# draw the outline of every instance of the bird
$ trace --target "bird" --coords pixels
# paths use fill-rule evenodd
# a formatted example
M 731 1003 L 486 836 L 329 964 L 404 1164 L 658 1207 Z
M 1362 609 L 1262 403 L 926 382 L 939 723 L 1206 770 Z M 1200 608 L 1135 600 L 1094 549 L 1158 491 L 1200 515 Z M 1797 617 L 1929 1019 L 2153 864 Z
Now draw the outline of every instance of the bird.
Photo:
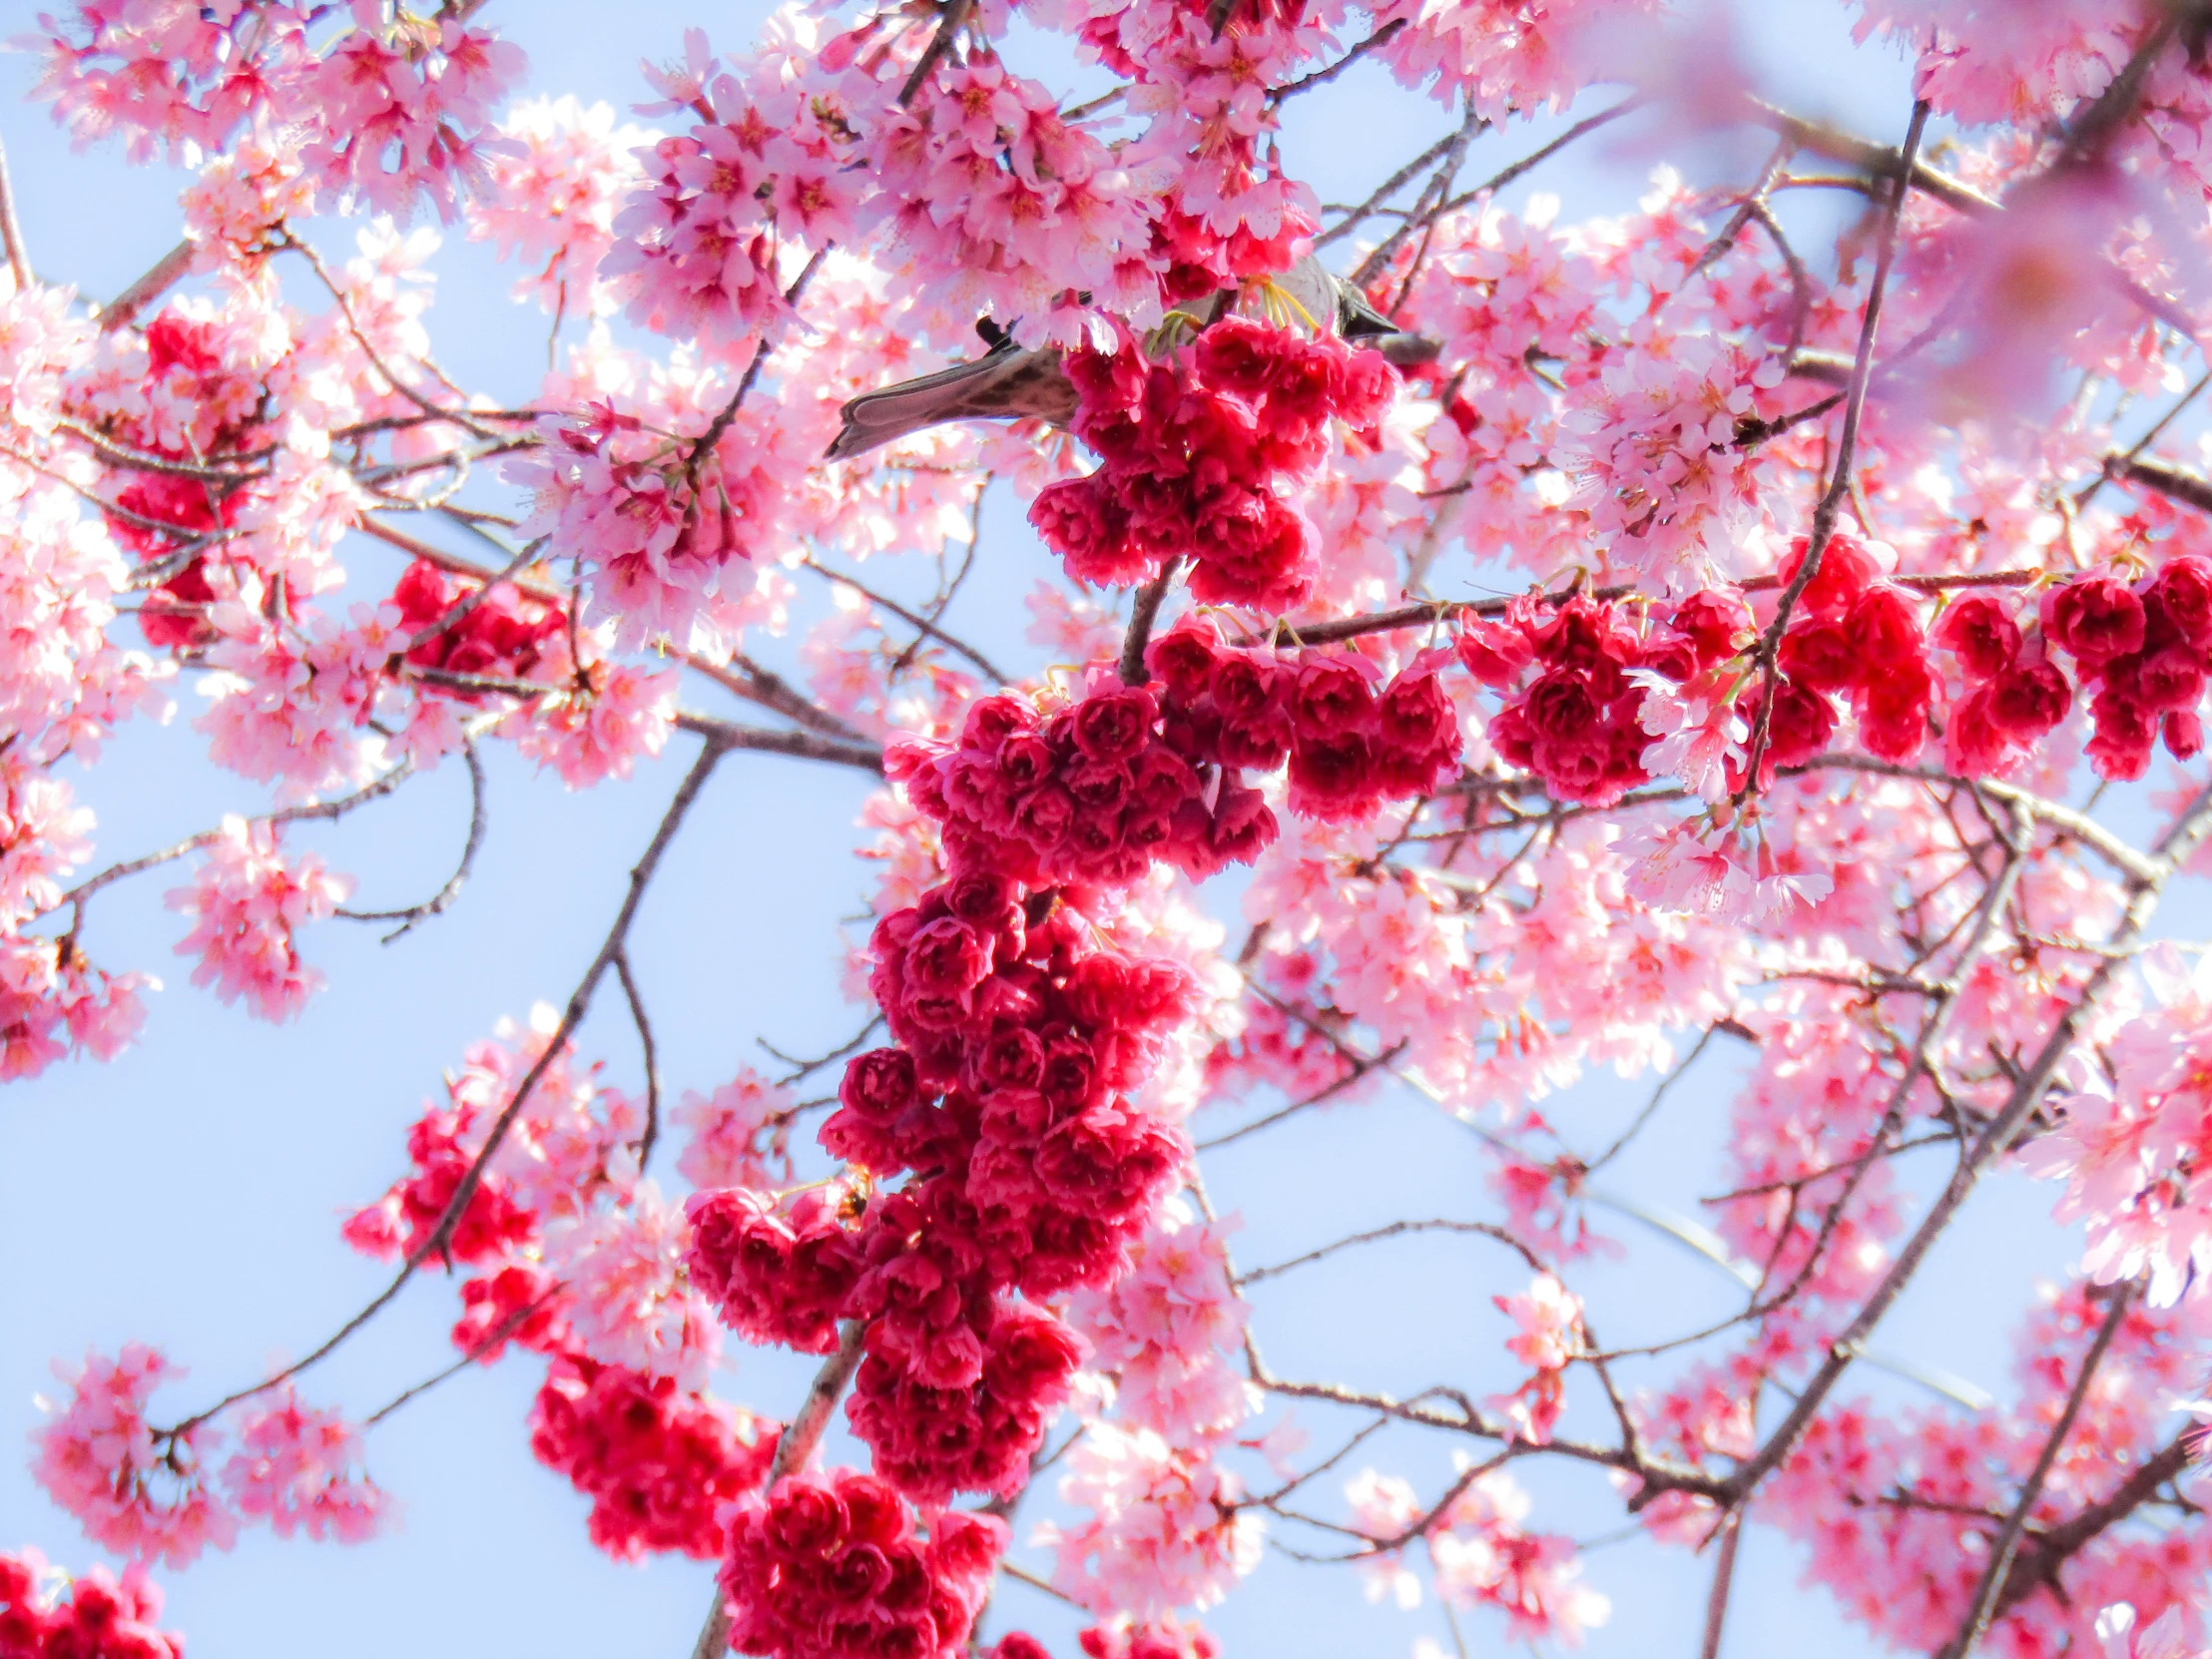
M 982 357 L 859 395 L 842 405 L 840 430 L 826 452 L 827 460 L 847 460 L 925 427 L 962 420 L 1038 418 L 1064 427 L 1076 413 L 1077 395 L 1066 374 L 1059 346 L 1024 348 L 1000 325 L 986 316 L 976 326 L 989 348 Z M 1373 307 L 1357 285 L 1336 276 L 1312 254 L 1258 286 L 1263 305 L 1281 317 L 1372 347 L 1402 368 L 1432 361 L 1442 347 L 1435 339 L 1404 329 Z M 1208 321 L 1236 294 L 1226 289 L 1214 298 Z

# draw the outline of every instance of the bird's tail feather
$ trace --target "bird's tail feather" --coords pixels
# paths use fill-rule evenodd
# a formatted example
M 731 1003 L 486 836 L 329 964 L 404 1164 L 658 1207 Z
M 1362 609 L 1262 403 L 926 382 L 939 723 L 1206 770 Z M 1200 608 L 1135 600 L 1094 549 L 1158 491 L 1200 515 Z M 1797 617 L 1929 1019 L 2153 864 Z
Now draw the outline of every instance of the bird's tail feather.
M 983 357 L 861 395 L 842 405 L 842 428 L 827 452 L 828 459 L 846 459 L 934 424 L 963 419 L 1039 417 L 1064 420 L 1073 411 L 1073 396 L 1061 373 L 1058 353 L 1023 350 L 1006 339 Z

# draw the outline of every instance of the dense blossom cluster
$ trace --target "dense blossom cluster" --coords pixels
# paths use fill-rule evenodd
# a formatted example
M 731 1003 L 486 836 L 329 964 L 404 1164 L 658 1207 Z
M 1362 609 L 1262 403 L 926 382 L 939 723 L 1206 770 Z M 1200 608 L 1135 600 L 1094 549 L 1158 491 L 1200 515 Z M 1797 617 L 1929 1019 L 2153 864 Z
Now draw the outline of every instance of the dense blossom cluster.
M 1611 804 L 1630 788 L 1648 781 L 1643 759 L 1652 736 L 1639 717 L 1649 689 L 1640 672 L 1683 680 L 1733 653 L 1733 618 L 1726 610 L 1688 601 L 1681 628 L 1644 633 L 1623 606 L 1577 594 L 1556 607 L 1537 597 L 1513 601 L 1498 620 L 1475 620 L 1462 629 L 1456 648 L 1460 659 L 1479 682 L 1511 697 L 1486 727 L 1489 743 L 1506 763 L 1532 771 L 1558 800 Z
M 1072 428 L 1102 460 L 1097 472 L 1050 486 L 1032 503 L 1031 521 L 1077 580 L 1114 586 L 1143 582 L 1188 556 L 1192 595 L 1201 602 L 1252 606 L 1277 614 L 1297 606 L 1311 593 L 1319 550 L 1316 531 L 1295 500 L 1331 451 L 1338 422 L 1356 434 L 1377 426 L 1394 393 L 1395 375 L 1381 355 L 1253 318 L 1230 315 L 1205 328 L 1166 362 L 1155 361 L 1126 332 L 1112 352 L 1088 348 L 1069 355 L 1066 370 L 1079 398 Z
M 1160 858 L 1201 877 L 1232 861 L 1248 862 L 1275 837 L 1275 820 L 1257 791 L 1242 785 L 1233 767 L 1211 777 L 1204 769 L 1221 758 L 1187 742 L 1172 722 L 1163 730 L 1161 701 L 1149 688 L 1124 686 L 1104 671 L 1073 701 L 1048 713 L 1026 698 L 1006 694 L 978 701 L 967 713 L 956 747 L 913 741 L 894 748 L 888 764 L 917 810 L 941 825 L 947 858 L 955 870 L 997 871 L 1033 887 L 1128 883 Z
M 634 1559 L 646 1551 L 674 1551 L 700 1559 L 721 1559 L 727 1539 L 726 1506 L 756 1488 L 769 1467 L 776 1427 L 713 1397 L 679 1390 L 673 1379 L 648 1377 L 578 1355 L 556 1353 L 530 1413 L 531 1448 L 543 1464 L 566 1477 L 592 1503 L 587 1523 L 592 1542 L 619 1559 Z
M 44 92 L 81 141 L 122 133 L 138 157 L 157 149 L 223 152 L 245 126 L 296 130 L 295 143 L 323 192 L 334 200 L 357 196 L 378 210 L 405 212 L 423 195 L 448 219 L 458 215 L 461 191 L 482 164 L 478 148 L 491 104 L 522 70 L 523 54 L 489 29 L 446 15 L 425 28 L 381 0 L 364 0 L 337 12 L 346 22 L 334 37 L 309 39 L 334 9 L 259 0 L 216 10 L 167 10 L 85 3 L 62 20 L 40 19 L 48 56 Z
M 2154 933 L 2153 904 L 2209 871 L 2202 701 L 2212 664 L 2212 458 L 2192 396 L 2211 297 L 2212 82 L 2201 15 L 2133 0 L 1861 0 L 1861 33 L 1908 44 L 1932 128 L 1915 159 L 1775 109 L 1709 21 L 1685 33 L 1646 0 L 1120 0 L 788 7 L 736 58 L 689 33 L 632 125 L 567 97 L 501 104 L 522 68 L 487 6 L 87 0 L 37 21 L 40 91 L 74 137 L 187 163 L 182 244 L 106 303 L 37 279 L 70 265 L 10 232 L 0 290 L 0 1078 L 125 1048 L 157 983 L 106 958 L 112 886 L 165 864 L 193 983 L 275 1021 L 314 994 L 312 925 L 446 917 L 484 847 L 491 745 L 585 790 L 701 744 L 573 1000 L 470 1048 L 408 1129 L 400 1174 L 340 1232 L 404 1280 L 446 1272 L 455 1363 L 530 1367 L 529 1443 L 604 1554 L 717 1563 L 716 1633 L 767 1659 L 1048 1659 L 1044 1642 L 976 1630 L 1010 1551 L 1041 1551 L 1089 1659 L 1216 1659 L 1199 1613 L 1312 1529 L 1380 1595 L 1488 1621 L 1484 1638 L 1575 1645 L 1609 1613 L 1566 1529 L 1503 1464 L 1602 1464 L 1652 1544 L 1734 1561 L 1735 1526 L 1780 1531 L 1856 1624 L 1905 1650 L 2189 1659 L 2211 1638 L 2212 1529 L 2193 1495 L 2212 1264 L 2212 966 Z M 696 1048 L 655 1037 L 662 860 L 719 766 L 859 775 L 876 890 L 843 965 L 872 1023 L 819 1060 L 674 1079 Z M 186 1416 L 167 1357 L 138 1343 L 66 1367 L 31 1440 L 34 1478 L 102 1549 L 179 1568 L 249 1528 L 358 1542 L 396 1508 L 367 1472 L 363 1420 L 303 1398 L 289 1369 Z M 1906 1321 L 1872 1331 L 1986 1173 L 2033 1175 L 2086 1247 L 2020 1328 L 2015 1385 L 1994 1401 L 1900 1361 L 1941 1405 L 1856 1395 Z M 464 756 L 477 797 L 453 879 L 411 911 L 346 910 L 351 885 L 299 839 Z M 0 1556 L 0 1659 L 177 1659 L 140 1568 L 58 1583 L 30 1556 Z M 1694 134 L 1697 163 L 1604 220 L 1506 201 L 1469 149 L 1570 102 L 1578 123 L 1499 180 L 1618 120 L 1624 156 Z M 173 710 L 244 803 L 155 852 L 95 851 L 102 745 Z M 1296 174 L 1295 122 L 1384 73 L 1461 123 L 1361 207 L 1327 206 Z M 424 206 L 514 267 L 535 365 L 502 400 L 457 384 L 430 332 L 436 233 L 406 224 Z M 1695 1356 L 1664 1305 L 1603 1311 L 1620 1215 L 1646 1220 L 1729 1276 Z M 1368 1381 L 1369 1325 L 1434 1285 L 1467 1287 L 1487 1333 L 1468 1372 Z M 1429 1171 L 1371 1172 L 1376 1100 L 1419 1093 L 1488 1170 L 1432 1221 L 1401 1208 Z M 1361 1290 L 1322 1345 L 1268 1342 L 1279 1296 L 1334 1261 Z M 822 1358 L 803 1400 L 737 1404 L 724 1336 Z M 1011 490 L 1054 557 L 1028 594 L 1001 594 L 993 490 Z M 939 419 L 877 452 L 843 445 L 848 399 L 878 390 Z M 580 1054 L 620 996 L 643 1039 L 643 1087 L 612 1088 Z M 1712 1180 L 1658 1208 L 1629 1148 L 1665 1136 Z M 1076 96 L 1016 69 L 1055 31 L 1098 83 Z M 1809 245 L 1811 187 L 1863 199 L 1833 247 Z M 1568 1092 L 1603 1066 L 1648 1096 L 1630 1115 Z M 1470 1271 L 1397 1252 L 1505 1246 L 1515 1267 Z M 744 838 L 707 876 L 750 899 L 764 880 Z M 837 1399 L 869 1468 L 820 1466 Z M 1325 1244 L 1319 1218 L 1378 1193 L 1388 1213 Z M 1021 598 L 1034 651 L 967 632 Z M 1016 1513 L 1048 1464 L 1059 1507 Z M 1983 1582 L 2015 1512 L 2011 1576 Z
M 926 1538 L 918 1535 L 910 1512 L 893 1487 L 867 1474 L 838 1469 L 828 1475 L 788 1475 L 765 1494 L 748 1495 L 734 1510 L 731 1549 L 721 1577 L 737 1615 L 731 1638 L 737 1648 L 773 1659 L 953 1659 L 962 1652 L 1005 1543 L 1008 1528 L 996 1516 L 940 1509 L 929 1518 Z
M 95 1567 L 59 1586 L 49 1584 L 45 1561 L 35 1550 L 19 1554 L 0 1553 L 0 1659 L 182 1659 L 182 1639 L 157 1627 L 163 1597 L 138 1566 L 127 1569 L 120 1581 L 104 1567 Z
M 2187 964 L 2171 949 L 2160 949 L 2141 962 L 2151 1005 L 2110 1035 L 2101 1048 L 2104 1066 L 2080 1068 L 2077 1091 L 2062 1096 L 2064 1119 L 2028 1156 L 2035 1173 L 2067 1181 L 2059 1216 L 2085 1219 L 2090 1238 L 2082 1266 L 2100 1284 L 2124 1283 L 2147 1274 L 2147 1298 L 2153 1306 L 2170 1306 L 2184 1294 L 2212 1284 L 2212 1208 L 2204 1185 L 2212 1134 L 2212 955 Z

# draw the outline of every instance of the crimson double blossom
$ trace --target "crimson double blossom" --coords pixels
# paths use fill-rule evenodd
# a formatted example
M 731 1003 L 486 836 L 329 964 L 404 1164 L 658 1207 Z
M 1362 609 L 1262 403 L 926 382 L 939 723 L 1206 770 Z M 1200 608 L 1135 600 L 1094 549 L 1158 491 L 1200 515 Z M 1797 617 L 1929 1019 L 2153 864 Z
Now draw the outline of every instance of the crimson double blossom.
M 634 1559 L 646 1551 L 675 1551 L 703 1560 L 723 1556 L 727 1539 L 723 1507 L 756 1489 L 770 1468 L 778 1426 L 705 1394 L 679 1390 L 672 1379 L 655 1379 L 576 1355 L 556 1355 L 531 1411 L 532 1452 L 548 1467 L 566 1476 L 592 1503 L 587 1525 L 592 1543 L 619 1559 Z
M 1419 653 L 1386 682 L 1372 661 L 1351 651 L 1301 650 L 1293 656 L 1226 646 L 1212 622 L 1193 619 L 1154 641 L 1147 655 L 1152 671 L 1165 686 L 1166 743 L 1197 761 L 1223 768 L 1223 782 L 1215 814 L 1240 826 L 1236 834 L 1218 838 L 1229 856 L 1248 859 L 1274 839 L 1277 827 L 1258 794 L 1237 784 L 1238 768 L 1271 771 L 1288 762 L 1289 806 L 1303 817 L 1357 823 L 1373 816 L 1386 800 L 1427 795 L 1456 773 L 1461 748 L 1457 713 L 1437 674 L 1450 656 L 1442 650 Z M 1196 878 L 1213 870 L 1183 865 Z
M 910 742 L 892 746 L 886 769 L 919 810 L 942 825 L 947 856 L 957 868 L 1002 872 L 1034 890 L 1074 884 L 1120 886 L 1141 878 L 1156 859 L 1173 863 L 1198 878 L 1233 860 L 1248 860 L 1275 838 L 1275 824 L 1257 793 L 1228 778 L 1217 789 L 1201 770 L 1213 757 L 1174 741 L 1173 728 L 1163 733 L 1160 702 L 1150 689 L 1123 686 L 1109 678 L 1095 683 L 1087 696 L 1046 718 L 1026 699 L 1009 695 L 987 697 L 971 707 L 956 747 Z
M 1950 651 L 1964 684 L 1966 694 L 1951 705 L 1945 732 L 1946 760 L 1951 769 L 1972 777 L 2005 770 L 2062 720 L 2072 705 L 2073 689 L 2058 666 L 2047 658 L 2044 634 L 2024 639 L 2008 599 L 1988 592 L 1961 596 L 1947 610 L 1934 632 L 1935 642 Z
M 1190 591 L 1202 603 L 1250 605 L 1281 614 L 1309 596 L 1318 549 L 1315 527 L 1294 502 L 1328 455 L 1334 422 L 1365 432 L 1379 423 L 1396 387 L 1395 373 L 1380 353 L 1233 315 L 1208 326 L 1166 362 L 1154 362 L 1127 332 L 1116 352 L 1071 352 L 1066 368 L 1080 398 L 1072 429 L 1102 460 L 1097 472 L 1045 488 L 1031 505 L 1031 522 L 1078 580 L 1112 586 L 1142 582 L 1179 558 L 1191 557 Z
M 745 1653 L 788 1659 L 943 1659 L 962 1653 L 1007 1540 L 1007 1526 L 995 1516 L 947 1510 L 929 1517 L 926 1538 L 917 1535 L 912 1515 L 897 1491 L 883 1480 L 848 1469 L 786 1476 L 765 1496 L 750 1492 L 732 1512 L 731 1549 L 720 1578 L 733 1613 L 731 1643 Z
M 1839 720 L 1834 696 L 1846 696 L 1858 719 L 1860 744 L 1872 756 L 1901 765 L 1917 760 L 1927 742 L 1937 685 L 1916 594 L 1884 579 L 1880 560 L 1866 544 L 1841 532 L 1828 540 L 1815 578 L 1805 586 L 1777 654 L 1781 675 L 1775 694 L 1765 761 L 1774 768 L 1803 764 L 1826 749 Z M 1800 537 L 1780 572 L 1786 585 L 1797 577 L 1808 555 L 1808 539 Z M 1751 718 L 1763 691 L 1756 684 L 1746 692 L 1742 711 Z
M 2043 638 L 2072 656 L 2083 687 L 2096 686 L 2090 708 L 2094 728 L 2086 753 L 2102 777 L 2128 781 L 2142 777 L 2160 737 L 2176 759 L 2192 759 L 2205 745 L 2198 708 L 2212 664 L 2212 561 L 2195 554 L 2170 559 L 2155 575 L 2130 586 L 2108 576 L 2089 576 L 2046 591 L 2039 607 Z
M 741 1648 L 785 1656 L 960 1652 L 971 1607 L 1004 1542 L 1003 1528 L 942 1506 L 961 1493 L 1016 1493 L 1086 1352 L 1080 1338 L 1042 1304 L 1078 1286 L 1109 1286 L 1190 1154 L 1182 1133 L 1134 1103 L 1170 1035 L 1193 1015 L 1194 984 L 1180 964 L 1111 949 L 1085 905 L 1177 850 L 1212 868 L 1227 787 L 1169 748 L 1151 692 L 1108 684 L 1047 720 L 1013 697 L 978 702 L 958 746 L 906 746 L 893 762 L 919 808 L 942 822 L 948 878 L 874 929 L 870 988 L 895 1043 L 849 1060 L 821 1143 L 859 1172 L 849 1185 L 773 1199 L 732 1190 L 692 1198 L 689 1274 L 742 1336 L 823 1353 L 834 1346 L 837 1321 L 860 1322 L 865 1345 L 846 1411 L 879 1479 L 840 1470 L 791 1481 L 741 1511 L 726 1577 Z M 909 1502 L 927 1519 L 927 1548 L 911 1541 Z M 1034 799 L 1052 791 L 1060 804 L 1047 816 Z M 1098 834 L 1065 832 L 1079 819 Z
M 897 1044 L 848 1061 L 838 1107 L 821 1131 L 825 1147 L 879 1179 L 910 1173 L 914 1179 L 870 1205 L 848 1235 L 816 1193 L 777 1211 L 751 1196 L 721 1192 L 694 1198 L 691 1272 L 742 1335 L 821 1350 L 831 1346 L 834 1318 L 867 1321 L 867 1345 L 848 1414 L 880 1471 L 918 1503 L 941 1503 L 958 1491 L 1014 1491 L 1083 1355 L 1080 1340 L 1032 1300 L 1110 1281 L 1188 1153 L 1181 1135 L 1128 1100 L 1156 1064 L 1162 1038 L 1188 1015 L 1192 987 L 1180 966 L 1102 949 L 1091 921 L 1057 892 L 1032 893 L 1001 874 L 962 872 L 877 926 L 871 986 Z
M 1457 655 L 1477 681 L 1507 696 L 1503 709 L 1488 724 L 1488 739 L 1502 761 L 1538 776 L 1557 800 L 1609 805 L 1648 779 L 1641 757 L 1652 740 L 1638 719 L 1646 692 L 1632 672 L 1649 669 L 1679 682 L 1731 654 L 1738 620 L 1729 605 L 1749 621 L 1741 605 L 1720 595 L 1698 594 L 1682 606 L 1682 627 L 1640 632 L 1623 607 L 1578 593 L 1556 607 L 1540 596 L 1515 597 L 1497 620 L 1473 619 L 1461 630 Z
M 560 608 L 499 582 L 456 623 L 430 634 L 470 592 L 472 585 L 418 558 L 402 576 L 391 597 L 409 636 L 429 634 L 406 652 L 407 663 L 452 673 L 525 679 L 539 666 L 546 645 L 564 632 L 565 620 Z

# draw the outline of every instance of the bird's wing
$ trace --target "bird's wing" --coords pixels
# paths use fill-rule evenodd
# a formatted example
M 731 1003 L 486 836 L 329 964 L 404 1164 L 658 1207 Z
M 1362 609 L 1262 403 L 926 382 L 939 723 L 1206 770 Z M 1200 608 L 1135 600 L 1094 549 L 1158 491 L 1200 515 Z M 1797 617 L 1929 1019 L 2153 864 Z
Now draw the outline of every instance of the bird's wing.
M 1075 395 L 1065 377 L 1059 350 L 1023 350 L 1008 338 L 982 358 L 861 395 L 842 405 L 842 428 L 827 452 L 827 459 L 846 459 L 930 425 L 962 419 L 1034 417 L 1063 422 L 1074 413 Z
M 1315 332 L 1322 334 L 1341 333 L 1341 284 L 1316 255 L 1309 254 L 1272 279 L 1274 286 L 1294 301 L 1304 315 L 1300 320 L 1311 324 Z

